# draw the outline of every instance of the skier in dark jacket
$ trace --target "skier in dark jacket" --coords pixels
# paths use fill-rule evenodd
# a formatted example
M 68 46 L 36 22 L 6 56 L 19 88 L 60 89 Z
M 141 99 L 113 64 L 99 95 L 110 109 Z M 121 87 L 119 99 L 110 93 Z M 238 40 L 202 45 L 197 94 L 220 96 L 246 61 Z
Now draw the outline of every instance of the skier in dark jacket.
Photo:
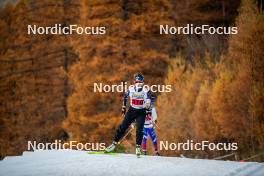
M 129 87 L 127 91 L 124 95 L 124 99 L 122 108 L 122 112 L 125 116 L 122 122 L 116 131 L 116 133 L 113 142 L 110 146 L 106 148 L 105 152 L 110 152 L 114 151 L 115 148 L 119 141 L 124 135 L 126 131 L 133 122 L 136 121 L 136 155 L 139 156 L 141 155 L 141 149 L 140 151 L 143 134 L 143 129 L 146 115 L 148 114 L 151 115 L 152 109 L 152 100 L 151 92 L 145 88 L 144 87 L 144 77 L 140 74 L 136 74 L 134 78 L 134 85 Z M 126 114 L 126 107 L 128 96 L 130 99 L 130 105 L 128 110 Z

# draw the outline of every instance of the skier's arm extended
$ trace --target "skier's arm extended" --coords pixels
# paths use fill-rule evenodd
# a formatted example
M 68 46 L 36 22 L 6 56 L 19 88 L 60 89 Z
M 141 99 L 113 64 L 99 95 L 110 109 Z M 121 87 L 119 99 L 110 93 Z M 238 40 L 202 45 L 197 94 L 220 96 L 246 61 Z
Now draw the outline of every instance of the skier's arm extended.
M 152 94 L 151 91 L 148 91 L 147 96 L 147 105 L 146 103 L 147 114 L 150 114 L 151 116 L 151 112 L 154 105 L 155 98 Z
M 147 109 L 153 110 L 151 109 L 155 106 L 154 105 L 155 98 L 151 92 L 152 91 L 148 91 L 147 96 L 147 100 L 148 102 Z
M 155 107 L 153 107 L 152 110 L 152 121 L 155 123 L 157 123 L 157 115 Z
M 128 91 L 124 93 L 123 101 L 122 112 L 123 116 L 126 112 L 126 108 L 127 100 L 129 96 L 129 90 L 126 90 Z

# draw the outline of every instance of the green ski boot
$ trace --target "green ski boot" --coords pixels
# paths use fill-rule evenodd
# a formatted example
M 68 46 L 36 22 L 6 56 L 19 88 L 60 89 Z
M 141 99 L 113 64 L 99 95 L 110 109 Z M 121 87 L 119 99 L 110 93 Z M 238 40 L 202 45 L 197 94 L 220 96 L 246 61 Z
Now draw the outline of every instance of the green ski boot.
M 117 143 L 115 142 L 112 143 L 112 144 L 105 149 L 105 153 L 109 153 L 114 151 L 116 147 Z
M 136 154 L 138 158 L 140 157 L 141 153 L 141 149 L 140 145 L 136 145 Z

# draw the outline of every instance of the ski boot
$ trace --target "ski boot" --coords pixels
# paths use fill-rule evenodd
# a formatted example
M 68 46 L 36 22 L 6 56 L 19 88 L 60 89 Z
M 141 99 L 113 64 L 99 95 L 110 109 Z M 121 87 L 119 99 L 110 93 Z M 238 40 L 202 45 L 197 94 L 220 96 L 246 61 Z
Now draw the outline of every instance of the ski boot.
M 140 145 L 136 145 L 136 154 L 138 158 L 140 157 L 141 153 L 141 149 Z
M 147 155 L 147 151 L 144 151 L 143 149 L 143 155 Z
M 114 151 L 116 147 L 117 143 L 118 142 L 113 142 L 112 144 L 105 149 L 105 153 L 109 153 Z
M 161 156 L 160 155 L 158 151 L 155 151 L 155 155 L 157 156 Z

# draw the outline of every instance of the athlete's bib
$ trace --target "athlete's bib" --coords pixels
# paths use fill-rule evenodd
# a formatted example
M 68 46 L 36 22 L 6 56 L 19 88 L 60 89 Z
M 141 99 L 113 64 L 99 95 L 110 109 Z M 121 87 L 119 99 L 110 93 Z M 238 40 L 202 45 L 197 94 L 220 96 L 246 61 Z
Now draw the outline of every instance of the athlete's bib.
M 148 90 L 144 89 L 144 88 L 140 91 L 135 91 L 137 90 L 133 87 L 132 87 L 130 88 L 129 89 L 130 105 L 131 106 L 134 108 L 138 109 L 142 109 L 147 107 L 146 106 L 150 101 L 150 99 L 148 99 Z

